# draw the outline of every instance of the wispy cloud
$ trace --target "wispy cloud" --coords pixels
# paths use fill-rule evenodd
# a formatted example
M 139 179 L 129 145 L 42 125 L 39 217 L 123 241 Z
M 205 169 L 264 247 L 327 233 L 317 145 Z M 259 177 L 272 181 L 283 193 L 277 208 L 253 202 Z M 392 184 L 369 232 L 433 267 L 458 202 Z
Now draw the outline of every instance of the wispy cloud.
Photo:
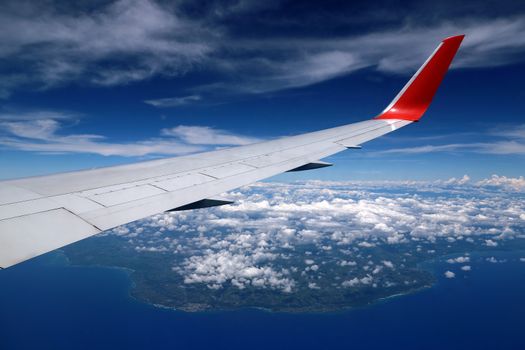
M 159 99 L 145 100 L 144 103 L 149 104 L 155 107 L 163 108 L 170 107 L 176 107 L 193 103 L 200 101 L 203 98 L 199 95 L 188 95 L 190 96 L 177 97 L 161 98 Z
M 251 79 L 244 79 L 236 88 L 254 92 L 263 92 L 309 85 L 354 72 L 363 68 L 372 68 L 384 73 L 409 74 L 414 72 L 428 56 L 442 38 L 455 34 L 463 33 L 467 35 L 462 46 L 461 52 L 454 63 L 453 68 L 498 66 L 521 61 L 525 50 L 525 40 L 519 33 L 525 31 L 525 17 L 513 17 L 515 18 L 486 20 L 467 19 L 453 23 L 449 22 L 425 27 L 404 26 L 400 28 L 332 39 L 304 38 L 284 38 L 268 41 L 251 41 L 236 43 L 257 52 L 247 61 L 235 63 L 234 69 L 244 72 L 252 72 Z M 277 52 L 284 53 L 284 60 L 281 55 L 276 59 L 262 56 L 266 52 Z
M 232 133 L 225 130 L 216 129 L 205 126 L 188 126 L 183 125 L 168 129 L 163 129 L 160 133 L 164 136 L 176 137 L 189 144 L 196 145 L 244 145 L 262 141 L 258 138 L 248 137 Z
M 525 144 L 515 141 L 496 141 L 498 142 L 486 143 L 461 143 L 438 145 L 427 145 L 402 148 L 397 148 L 376 152 L 379 154 L 421 154 L 445 152 L 470 152 L 486 154 L 515 155 L 525 155 Z
M 410 147 L 400 148 L 395 148 L 382 151 L 377 153 L 384 154 L 422 154 L 426 153 L 447 152 L 469 149 L 476 148 L 481 144 L 458 144 L 430 145 L 426 145 Z
M 75 113 L 67 112 L 45 111 L 47 110 L 39 111 L 17 111 L 11 111 L 2 111 L 0 114 L 0 122 L 25 121 L 32 121 L 52 119 L 53 120 L 74 120 L 80 117 Z
M 15 89 L 28 85 L 39 88 L 47 88 L 69 83 L 108 85 L 120 85 L 157 76 L 175 77 L 192 72 L 205 70 L 214 72 L 211 79 L 191 88 L 195 91 L 250 93 L 260 93 L 310 85 L 367 68 L 387 73 L 406 74 L 413 72 L 424 60 L 442 38 L 454 34 L 463 33 L 467 35 L 460 54 L 453 67 L 482 67 L 503 65 L 522 61 L 525 50 L 525 15 L 518 14 L 505 18 L 479 18 L 466 16 L 449 21 L 420 24 L 402 21 L 388 29 L 370 29 L 354 34 L 333 35 L 329 39 L 320 36 L 314 31 L 302 30 L 300 35 L 281 34 L 268 37 L 239 35 L 223 19 L 233 13 L 256 18 L 258 11 L 279 6 L 274 0 L 268 5 L 261 5 L 251 1 L 244 1 L 228 6 L 212 4 L 206 16 L 191 15 L 183 9 L 189 5 L 182 2 L 171 4 L 149 0 L 119 0 L 101 5 L 94 5 L 84 11 L 79 8 L 58 11 L 51 1 L 25 6 L 13 1 L 0 12 L 0 57 L 10 68 L 0 74 L 0 94 L 6 97 Z M 145 102 L 160 107 L 177 106 L 198 100 L 197 94 L 187 96 L 150 99 Z
M 17 62 L 1 79 L 1 88 L 5 96 L 14 88 L 29 84 L 44 88 L 74 81 L 105 85 L 125 84 L 134 81 L 142 80 L 160 74 L 173 76 L 187 72 L 196 63 L 202 61 L 211 48 L 208 38 L 214 35 L 195 21 L 190 21 L 180 18 L 170 6 L 164 6 L 152 0 L 120 0 L 101 6 L 97 6 L 85 11 L 63 11 L 53 6 L 52 2 L 33 3 L 28 6 L 9 1 L 0 13 L 0 56 L 4 61 Z
M 493 134 L 494 135 L 501 137 L 509 138 L 520 139 L 525 141 L 525 124 L 521 124 L 523 125 L 507 126 L 501 127 L 496 130 L 498 131 L 494 131 Z
M 41 152 L 62 153 L 90 153 L 108 156 L 114 155 L 131 157 L 132 156 L 159 155 L 179 155 L 208 150 L 213 146 L 238 145 L 254 142 L 259 139 L 246 137 L 225 131 L 203 126 L 182 126 L 161 130 L 161 136 L 127 143 L 113 142 L 102 135 L 80 134 L 64 134 L 64 121 L 72 121 L 69 116 L 58 113 L 45 112 L 47 113 L 38 113 L 32 118 L 30 113 L 25 113 L 26 119 L 20 119 L 13 115 L 0 115 L 0 147 L 17 150 Z
M 376 152 L 379 154 L 420 154 L 444 152 L 470 152 L 486 154 L 509 155 L 525 155 L 525 125 L 518 125 L 513 128 L 507 128 L 495 133 L 493 132 L 488 132 L 484 134 L 485 139 L 489 137 L 494 138 L 489 142 L 453 143 L 434 145 L 420 145 L 411 147 L 397 148 Z

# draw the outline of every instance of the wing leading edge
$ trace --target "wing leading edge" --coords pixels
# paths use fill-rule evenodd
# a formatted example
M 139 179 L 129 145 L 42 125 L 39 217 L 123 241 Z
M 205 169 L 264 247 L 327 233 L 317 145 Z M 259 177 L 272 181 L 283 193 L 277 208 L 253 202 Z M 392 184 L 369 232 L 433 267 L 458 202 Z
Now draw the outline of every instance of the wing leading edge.
M 112 228 L 161 212 L 202 207 L 206 203 L 218 203 L 210 199 L 221 193 L 288 171 L 304 170 L 328 166 L 321 159 L 346 149 L 359 148 L 361 144 L 419 120 L 428 107 L 463 39 L 462 35 L 445 39 L 385 110 L 374 119 L 315 132 L 244 146 L 186 156 L 92 170 L 0 182 L 0 268 L 5 268 Z

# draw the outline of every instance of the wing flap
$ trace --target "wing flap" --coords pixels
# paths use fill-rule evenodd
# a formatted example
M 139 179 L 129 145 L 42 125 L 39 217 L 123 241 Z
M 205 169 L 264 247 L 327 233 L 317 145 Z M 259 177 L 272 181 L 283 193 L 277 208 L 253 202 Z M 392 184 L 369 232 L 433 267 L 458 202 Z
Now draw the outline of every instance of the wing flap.
M 256 168 L 240 163 L 230 163 L 216 167 L 215 167 L 201 171 L 200 173 L 211 177 L 218 178 L 223 178 L 248 172 Z
M 160 194 L 165 193 L 166 191 L 157 187 L 150 185 L 141 185 L 133 187 L 115 191 L 103 193 L 95 195 L 88 197 L 89 199 L 102 205 L 108 207 L 140 199 L 154 196 Z
M 211 181 L 215 178 L 209 176 L 198 173 L 194 173 L 175 177 L 169 179 L 151 182 L 154 186 L 158 187 L 170 192 L 193 186 L 203 184 Z
M 55 249 L 72 243 L 96 234 L 101 231 L 65 209 L 61 208 L 17 217 L 0 221 L 0 245 L 1 249 L 0 260 L 0 267 L 5 268 Z

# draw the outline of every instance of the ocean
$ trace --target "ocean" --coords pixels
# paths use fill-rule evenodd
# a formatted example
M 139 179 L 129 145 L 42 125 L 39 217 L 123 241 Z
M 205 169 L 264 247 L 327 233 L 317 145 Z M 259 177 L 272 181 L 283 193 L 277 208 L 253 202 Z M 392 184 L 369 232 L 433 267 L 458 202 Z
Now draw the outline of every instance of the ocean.
M 94 267 L 73 267 L 63 263 L 57 254 L 50 254 L 0 272 L 0 349 L 158 349 L 411 349 L 525 349 L 525 263 L 519 260 L 525 253 L 494 253 L 472 256 L 472 271 L 456 273 L 456 278 L 446 279 L 442 273 L 451 266 L 442 260 L 427 265 L 437 273 L 438 281 L 434 287 L 412 294 L 390 298 L 366 307 L 327 314 L 306 314 L 272 313 L 261 310 L 244 310 L 221 312 L 188 313 L 154 307 L 129 297 L 130 279 L 124 270 Z M 491 263 L 486 260 L 490 255 L 503 262 Z

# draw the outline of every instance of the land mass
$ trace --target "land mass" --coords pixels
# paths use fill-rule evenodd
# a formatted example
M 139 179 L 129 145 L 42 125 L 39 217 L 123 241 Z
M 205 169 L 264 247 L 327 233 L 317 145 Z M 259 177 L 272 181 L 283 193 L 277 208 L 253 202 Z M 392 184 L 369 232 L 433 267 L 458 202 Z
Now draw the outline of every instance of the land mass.
M 311 257 L 310 247 L 306 245 L 281 259 L 272 260 L 272 266 L 288 271 L 287 278 L 294 283 L 291 290 L 246 284 L 240 287 L 234 281 L 225 280 L 219 287 L 205 283 L 188 283 L 187 276 L 177 272 L 177 267 L 188 257 L 170 252 L 139 252 L 121 237 L 109 235 L 87 240 L 66 248 L 65 252 L 72 265 L 92 265 L 125 268 L 129 270 L 133 285 L 130 293 L 134 298 L 156 306 L 192 312 L 211 310 L 232 310 L 244 308 L 255 308 L 283 312 L 330 312 L 368 305 L 391 296 L 411 293 L 431 286 L 435 281 L 434 273 L 420 266 L 423 262 L 445 256 L 474 251 L 494 249 L 480 244 L 462 243 L 451 245 L 445 240 L 432 243 L 425 243 L 396 245 L 380 244 L 368 248 L 363 252 L 349 254 L 348 250 L 316 252 L 315 261 L 321 261 L 314 276 L 307 272 L 312 265 L 304 264 L 305 258 Z M 525 239 L 517 239 L 499 244 L 498 250 L 525 249 Z M 468 254 L 463 259 L 468 261 Z

